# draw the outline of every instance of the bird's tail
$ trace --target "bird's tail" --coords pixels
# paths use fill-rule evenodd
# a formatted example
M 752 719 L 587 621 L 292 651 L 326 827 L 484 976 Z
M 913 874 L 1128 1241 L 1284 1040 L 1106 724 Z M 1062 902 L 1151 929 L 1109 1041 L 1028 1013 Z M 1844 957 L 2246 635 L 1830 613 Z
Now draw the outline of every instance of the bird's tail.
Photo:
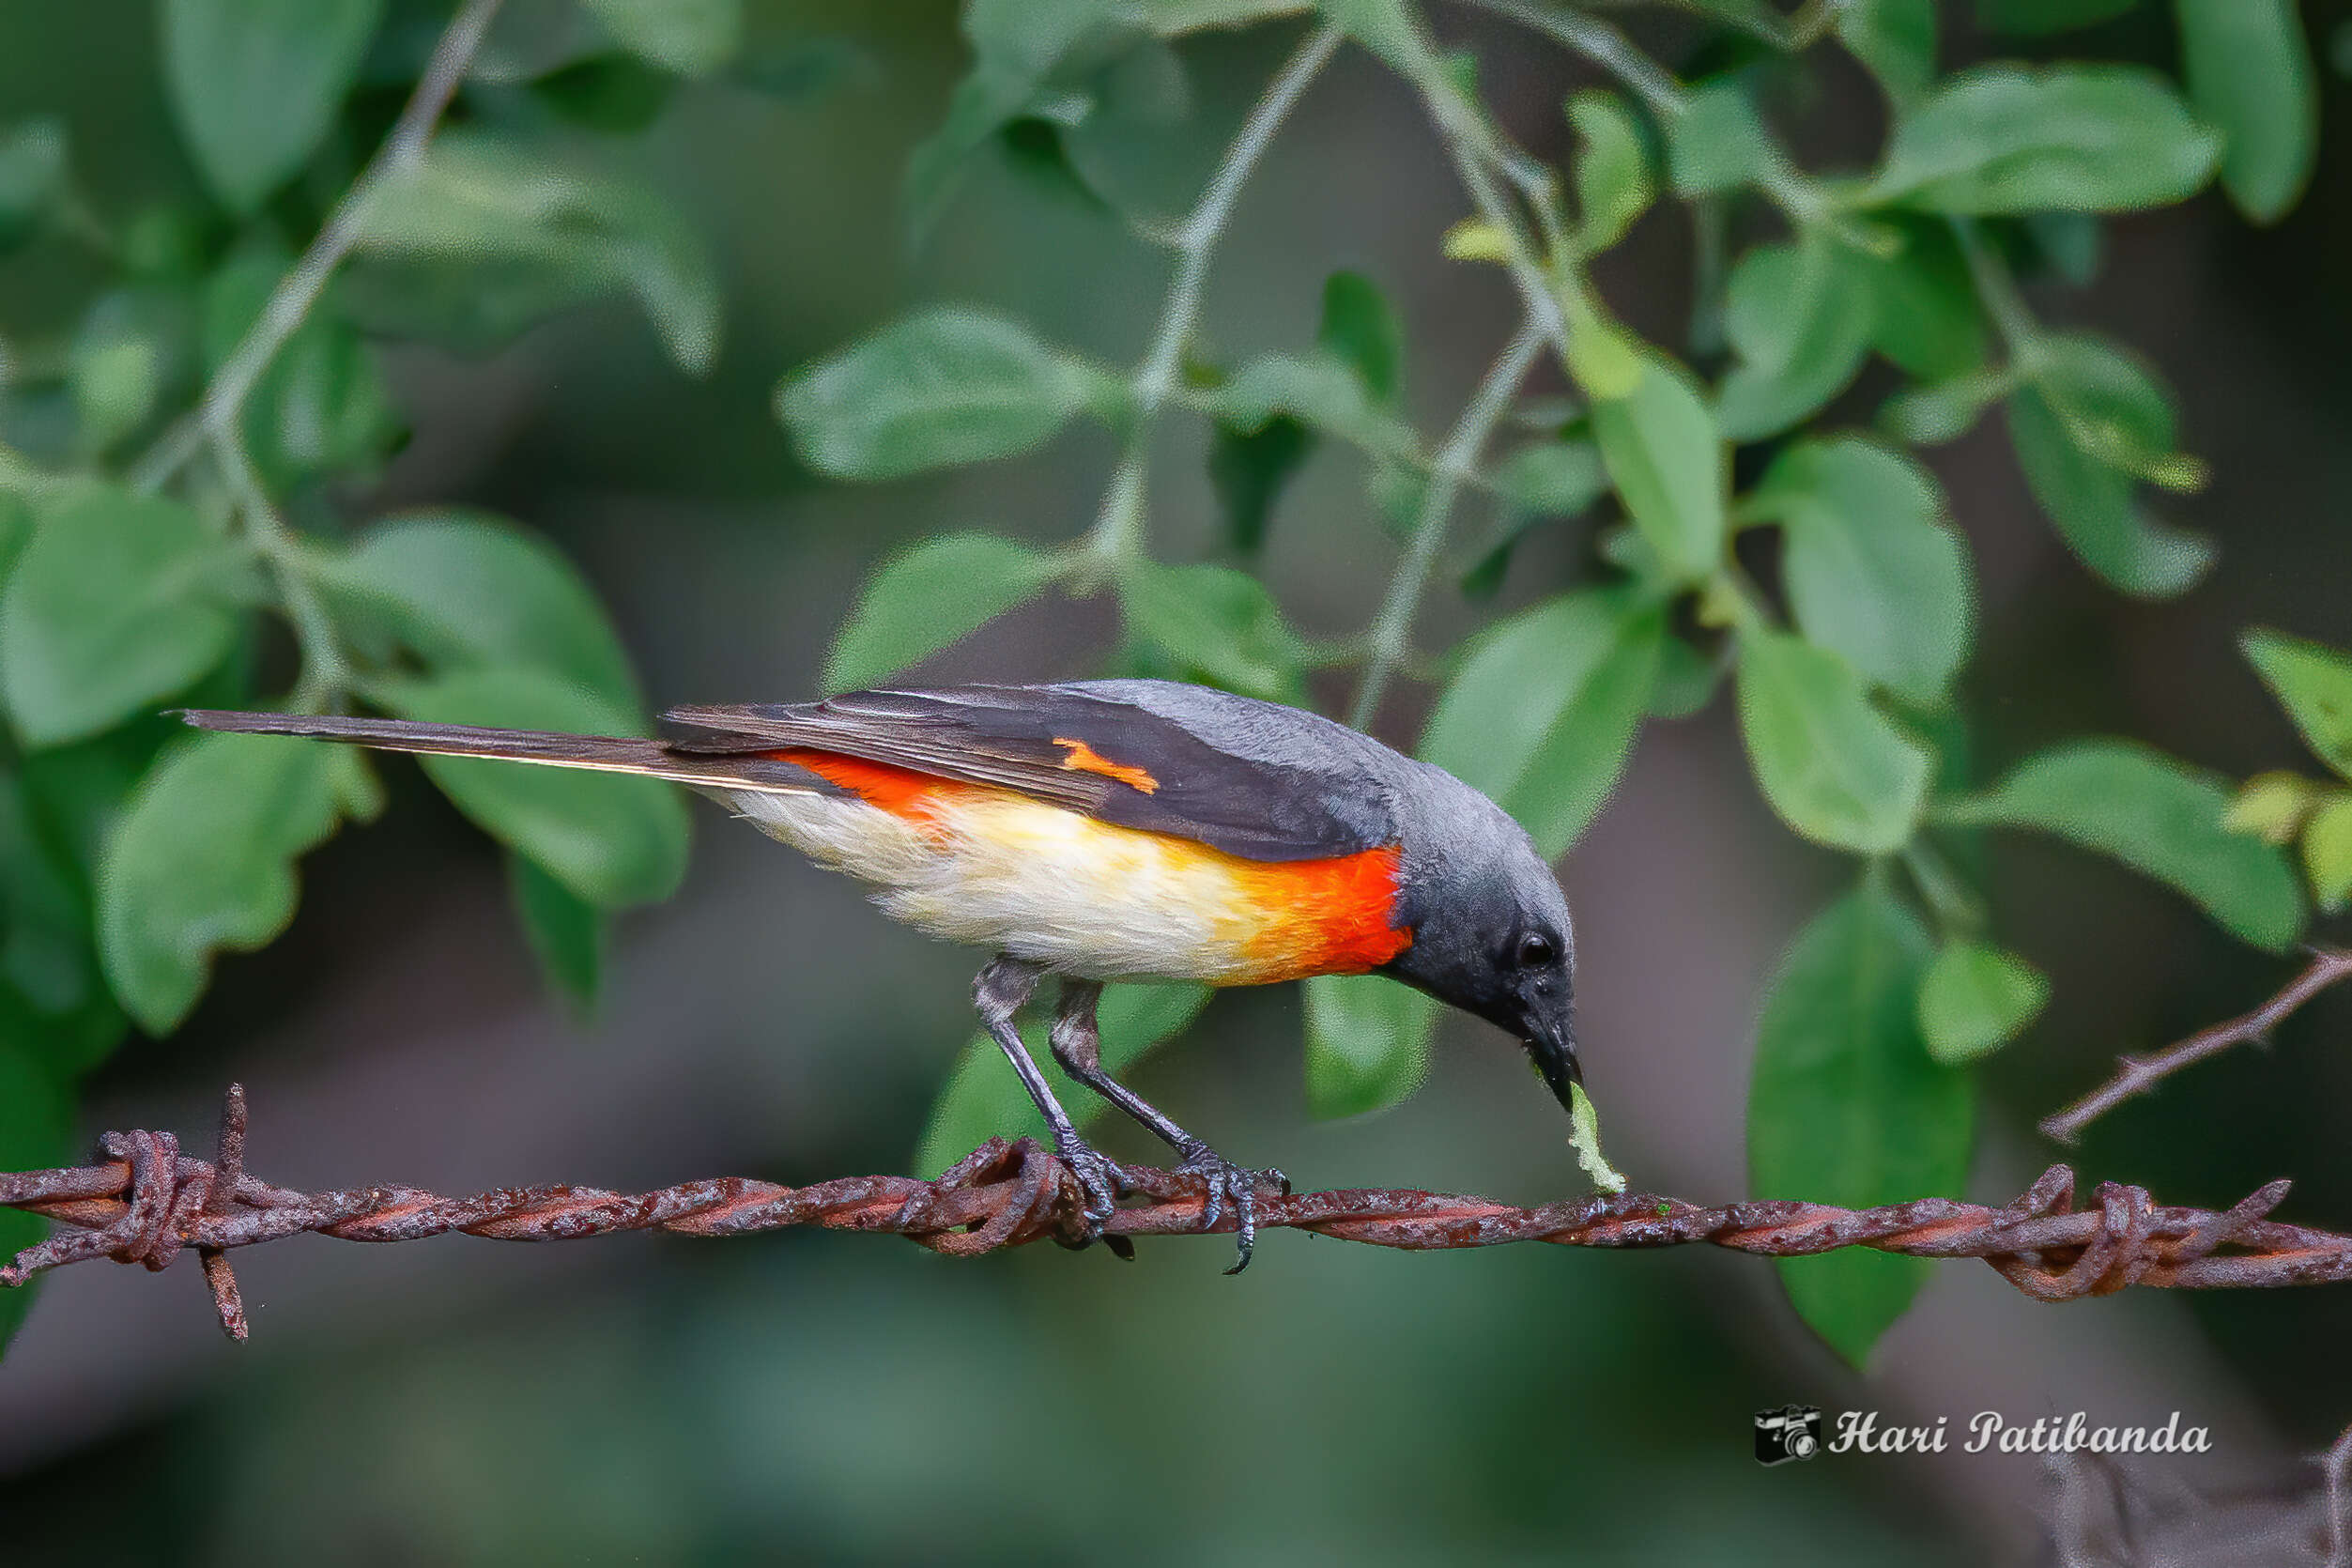
M 544 765 L 648 776 L 709 789 L 776 793 L 840 793 L 829 781 L 771 753 L 681 754 L 657 740 L 487 728 L 385 719 L 190 709 L 177 715 L 192 726 L 208 730 L 334 740 L 385 750 L 500 760 Z

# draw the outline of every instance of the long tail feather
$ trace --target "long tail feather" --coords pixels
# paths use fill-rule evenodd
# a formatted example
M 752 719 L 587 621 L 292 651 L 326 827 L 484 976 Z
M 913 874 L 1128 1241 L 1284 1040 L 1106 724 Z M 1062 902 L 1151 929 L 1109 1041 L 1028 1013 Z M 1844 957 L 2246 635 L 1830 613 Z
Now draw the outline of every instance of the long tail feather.
M 763 754 L 681 756 L 655 740 L 463 726 L 384 719 L 208 710 L 180 710 L 177 715 L 191 725 L 207 730 L 334 740 L 385 750 L 500 760 L 552 766 L 650 776 L 706 788 L 776 793 L 840 793 L 832 783 L 796 765 Z

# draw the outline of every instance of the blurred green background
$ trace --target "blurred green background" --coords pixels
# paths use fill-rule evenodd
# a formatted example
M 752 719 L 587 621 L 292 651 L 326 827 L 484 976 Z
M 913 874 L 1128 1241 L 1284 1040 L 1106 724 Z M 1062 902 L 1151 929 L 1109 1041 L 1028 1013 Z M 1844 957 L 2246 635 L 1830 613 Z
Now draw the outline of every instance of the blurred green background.
M 2216 1449 L 2175 1475 L 2210 1494 L 2305 1485 L 2304 1453 L 2352 1419 L 2343 1290 L 2035 1307 L 1974 1265 L 1946 1265 L 1860 1375 L 1811 1340 L 1755 1259 L 1530 1249 L 1411 1256 L 1278 1233 L 1237 1281 L 1220 1243 L 1147 1243 L 1135 1266 L 1050 1250 L 957 1264 L 884 1239 L 793 1235 L 712 1244 L 664 1237 L 533 1250 L 453 1238 L 393 1251 L 295 1239 L 240 1259 L 255 1339 L 222 1343 L 188 1266 L 157 1282 L 87 1266 L 52 1279 L 0 1370 L 0 1527 L 20 1562 L 1431 1561 L 1865 1563 L 2034 1560 L 2048 1478 L 2026 1458 L 1832 1459 L 1766 1470 L 1750 1458 L 1751 1412 L 1792 1400 L 1926 1422 L 1982 1410 L 2209 1424 Z M 1138 351 L 1164 287 L 1164 256 L 1007 161 L 985 160 L 925 248 L 909 254 L 896 194 L 906 150 L 934 127 L 963 59 L 950 5 L 755 5 L 755 41 L 822 40 L 826 69 L 801 93 L 689 86 L 648 136 L 601 150 L 657 181 L 714 245 L 726 283 L 724 353 L 707 379 L 681 377 L 639 317 L 620 304 L 573 312 L 485 359 L 395 346 L 385 356 L 412 439 L 379 480 L 336 498 L 353 518 L 432 500 L 492 506 L 558 539 L 610 604 L 656 705 L 807 696 L 858 581 L 899 543 L 949 526 L 1056 542 L 1090 518 L 1112 453 L 1096 432 L 1027 460 L 886 486 L 836 487 L 798 469 L 768 407 L 777 375 L 921 300 L 984 300 L 1112 361 Z M 730 1172 L 792 1182 L 906 1166 L 933 1091 L 968 1031 L 969 958 L 884 922 L 848 887 L 701 808 L 684 894 L 622 926 L 602 1011 L 583 1020 L 542 995 L 492 848 L 399 763 L 386 817 L 308 857 L 297 925 L 265 952 L 228 961 L 188 1028 L 125 1048 L 90 1084 L 85 1127 L 206 1128 L 225 1081 L 249 1085 L 255 1171 L 298 1188 L 399 1180 L 447 1192 L 561 1178 L 625 1189 Z M 2123 601 L 2073 566 L 2036 519 L 2004 443 L 1981 433 L 1932 455 L 1982 568 L 1983 650 L 1968 680 L 1993 761 L 2070 733 L 2129 732 L 2236 776 L 2298 762 L 2298 746 L 2233 648 L 2250 622 L 2352 641 L 2344 553 L 2352 418 L 2352 159 L 2343 75 L 2322 66 L 2326 141 L 2314 191 L 2284 224 L 2249 230 L 2215 196 L 2111 226 L 2101 287 L 2036 295 L 2051 318 L 2113 331 L 2163 367 L 2215 483 L 2175 511 L 2222 543 L 2214 578 L 2169 605 Z M 1564 874 L 1580 922 L 1582 1034 L 1615 1159 L 1641 1186 L 1713 1202 L 1743 1191 L 1742 1119 L 1755 998 L 1791 930 L 1845 875 L 1766 815 L 1723 703 L 1657 727 Z M 1210 278 L 1207 335 L 1228 351 L 1301 345 L 1330 269 L 1360 269 L 1401 308 L 1418 423 L 1448 418 L 1514 319 L 1504 281 L 1437 253 L 1464 203 L 1409 95 L 1364 58 L 1342 58 L 1268 160 Z M 1577 1190 L 1563 1127 L 1499 1036 L 1450 1022 L 1430 1084 L 1404 1108 L 1351 1123 L 1311 1123 L 1299 1086 L 1294 995 L 1227 995 L 1138 1084 L 1239 1160 L 1283 1165 L 1301 1187 L 1404 1183 L 1539 1201 Z M 2052 1158 L 2032 1120 L 2100 1077 L 2109 1059 L 2245 1008 L 2285 977 L 2280 962 L 2220 942 L 2176 897 L 2083 854 L 2042 849 L 1994 861 L 2004 934 L 2056 979 L 2056 1002 L 2027 1041 L 1992 1061 L 1973 1196 L 2006 1201 Z M 2282 1173 L 2298 1178 L 2288 1218 L 2352 1226 L 2342 1110 L 2352 1091 L 2352 996 L 2314 1005 L 2275 1043 L 2200 1069 L 2101 1125 L 2079 1167 L 2220 1207 Z M 196 198 L 159 89 L 153 8 L 143 0 L 0 10 L 0 116 L 63 115 L 91 199 L 112 212 Z M 1362 623 L 1393 560 L 1342 455 L 1325 453 L 1285 501 L 1265 573 L 1305 632 L 1335 637 Z M 1292 36 L 1282 26 L 1181 42 L 1190 93 L 1126 147 L 1124 166 L 1170 208 L 1185 200 Z M 1057 679 L 1094 672 L 1113 630 L 1104 604 L 1022 609 L 922 668 L 937 679 Z M 1631 323 L 1670 340 L 1687 310 L 1686 236 L 1665 214 L 1606 260 L 1600 285 Z M 1564 137 L 1555 106 L 1583 69 L 1519 41 L 1487 57 L 1488 98 L 1538 153 Z M 1195 431 L 1170 432 L 1153 523 L 1162 559 L 1199 559 L 1216 537 Z M 0 333 L 67 313 L 89 285 L 69 249 L 0 263 Z M 1565 575 L 1582 540 L 1538 540 L 1514 576 L 1516 598 Z M 1826 104 L 1813 131 L 1827 146 L 1869 145 L 1869 115 Z M 2314 38 L 2340 37 L 2347 7 L 2306 7 Z M 1438 593 L 1430 624 L 1456 633 L 1472 613 Z M 2125 18 L 2104 40 L 2121 54 L 2154 46 Z M 1391 739 L 1415 733 L 1419 693 L 1391 713 Z M 1439 12 L 1448 38 L 1491 38 L 1468 17 Z

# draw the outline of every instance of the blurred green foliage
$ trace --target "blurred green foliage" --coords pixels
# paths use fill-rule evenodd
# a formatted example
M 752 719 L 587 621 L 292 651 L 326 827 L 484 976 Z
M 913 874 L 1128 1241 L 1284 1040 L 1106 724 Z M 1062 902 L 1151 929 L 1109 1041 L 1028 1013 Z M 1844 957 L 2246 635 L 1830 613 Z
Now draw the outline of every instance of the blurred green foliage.
M 2108 854 L 2176 888 L 2240 941 L 2277 949 L 2352 895 L 2352 662 L 2324 647 L 2257 632 L 2247 652 L 2334 778 L 2267 776 L 2240 792 L 2133 741 L 2066 744 L 1978 792 L 1945 768 L 1977 629 L 1971 552 L 1934 478 L 1901 449 L 1956 439 L 1999 404 L 2025 484 L 2076 559 L 2118 592 L 2154 600 L 2194 587 L 2214 549 L 2149 509 L 2202 482 L 2161 380 L 2126 347 L 2038 322 L 2017 287 L 2033 268 L 2094 272 L 2101 216 L 2185 201 L 2216 179 L 2250 221 L 2276 222 L 2309 180 L 2316 139 L 2314 75 L 2289 0 L 2177 0 L 2184 87 L 2147 67 L 2070 58 L 1941 72 L 1930 0 L 1698 7 L 1720 64 L 1678 80 L 1596 11 L 1482 0 L 1483 8 L 1596 63 L 1617 83 L 1565 100 L 1572 155 L 1555 170 L 1512 144 L 1480 96 L 1476 60 L 1439 52 L 1409 0 L 969 0 L 970 68 L 905 172 L 907 230 L 921 244 L 986 148 L 1175 253 L 1175 283 L 1151 346 L 1131 369 L 1102 363 L 994 309 L 933 303 L 782 377 L 775 409 L 811 470 L 877 482 L 1034 452 L 1082 420 L 1107 429 L 1122 453 L 1093 529 L 1053 549 L 966 530 L 924 539 L 879 566 L 834 647 L 830 684 L 876 683 L 1039 595 L 1110 596 L 1122 628 L 1107 666 L 1304 701 L 1312 670 L 1360 669 L 1360 724 L 1398 674 L 1438 678 L 1418 752 L 1486 790 L 1562 854 L 1606 799 L 1646 719 L 1696 712 L 1728 684 L 1760 793 L 1793 834 L 1854 856 L 1858 882 L 1806 927 L 1764 1003 L 1748 1130 L 1757 1192 L 1860 1206 L 1957 1189 L 1971 1145 L 1974 1062 L 2032 1024 L 2048 982 L 1996 941 L 1960 868 L 1982 830 L 2039 832 Z M 599 161 L 593 139 L 642 132 L 684 90 L 804 94 L 839 67 L 822 50 L 747 58 L 736 0 L 587 0 L 534 31 L 480 38 L 484 0 L 159 0 L 168 104 L 208 203 L 105 214 L 84 196 L 55 121 L 0 125 L 0 246 L 78 249 L 105 283 L 0 367 L 0 1166 L 58 1160 L 74 1084 L 136 1023 L 166 1034 L 202 997 L 214 954 L 267 944 L 294 916 L 299 857 L 380 802 L 365 762 L 329 748 L 174 732 L 158 706 L 261 704 L 613 733 L 643 729 L 643 694 L 603 608 L 562 554 L 502 517 L 437 508 L 344 530 L 333 485 L 378 469 L 404 437 L 376 351 L 396 338 L 480 349 L 590 299 L 633 300 L 679 373 L 705 372 L 720 351 L 719 288 L 702 239 L 660 193 Z M 1412 329 L 1360 272 L 1332 269 L 1306 347 L 1227 356 L 1198 331 L 1200 282 L 1256 161 L 1335 48 L 1366 48 L 1419 98 L 1471 208 L 1431 249 L 1506 274 L 1570 396 L 1521 398 L 1530 358 L 1511 347 L 1449 433 L 1425 438 L 1405 414 Z M 592 998 L 610 912 L 668 895 L 684 871 L 686 819 L 671 792 L 642 781 L 434 759 L 425 772 L 511 858 L 514 903 L 554 985 Z M 1257 569 L 1290 478 L 1324 442 L 1360 454 L 1368 513 L 1401 543 L 1397 578 L 1361 637 L 1323 644 L 1298 633 Z M 1183 97 L 1179 35 L 1263 24 L 1301 40 L 1189 214 L 1139 205 L 1103 148 Z M 1680 354 L 1618 321 L 1590 270 L 1663 200 L 1771 215 L 1776 230 L 1698 269 L 1712 284 Z M 1374 976 L 1308 986 L 1307 1087 L 1327 1115 L 1386 1105 L 1419 1083 L 1437 1014 L 1424 997 Z M 1465 506 L 1486 518 L 1453 582 L 1483 602 L 1540 530 L 1597 524 L 1591 561 L 1453 650 L 1416 650 L 1410 633 Z M 1853 54 L 1885 96 L 1889 132 L 1866 169 L 1803 169 L 1773 131 L 1776 107 L 1836 46 Z M 1149 532 L 1151 432 L 1169 411 L 1204 421 L 1226 547 L 1216 561 L 1160 560 Z M 1919 1269 L 1876 1254 L 1791 1263 L 1786 1278 L 1808 1322 L 1853 1360 L 1905 1309 Z M 927 1170 L 1024 1121 L 1015 1084 L 976 1044 L 951 1075 L 918 1158 Z M 1123 1066 L 1186 1025 L 1204 1001 L 1192 988 L 1120 988 L 1106 1003 L 1106 1058 Z M 2105 20 L 2131 4 L 1982 4 L 1985 29 L 2039 36 Z M 1823 414 L 1868 374 L 1895 379 L 1869 431 L 1837 430 Z M 439 80 L 449 113 L 389 122 L 385 98 Z

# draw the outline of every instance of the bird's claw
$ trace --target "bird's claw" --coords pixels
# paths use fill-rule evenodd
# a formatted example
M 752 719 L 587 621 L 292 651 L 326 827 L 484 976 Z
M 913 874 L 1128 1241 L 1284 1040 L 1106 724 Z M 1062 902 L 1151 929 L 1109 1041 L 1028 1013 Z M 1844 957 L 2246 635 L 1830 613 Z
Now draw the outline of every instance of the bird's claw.
M 1248 1266 L 1253 1253 L 1256 1230 L 1256 1193 L 1261 1187 L 1285 1196 L 1290 1191 L 1289 1178 L 1279 1169 L 1257 1170 L 1237 1165 L 1202 1144 L 1186 1148 L 1176 1172 L 1202 1177 L 1206 1191 L 1199 1229 L 1214 1230 L 1229 1206 L 1236 1216 L 1237 1260 L 1225 1273 L 1237 1274 Z
M 1074 1138 L 1057 1143 L 1056 1154 L 1078 1185 L 1083 1198 L 1081 1234 L 1075 1244 L 1081 1247 L 1101 1239 L 1122 1257 L 1131 1257 L 1131 1245 L 1123 1245 L 1126 1237 L 1104 1237 L 1103 1227 L 1116 1208 L 1117 1199 L 1129 1187 L 1117 1164 L 1091 1146 Z

